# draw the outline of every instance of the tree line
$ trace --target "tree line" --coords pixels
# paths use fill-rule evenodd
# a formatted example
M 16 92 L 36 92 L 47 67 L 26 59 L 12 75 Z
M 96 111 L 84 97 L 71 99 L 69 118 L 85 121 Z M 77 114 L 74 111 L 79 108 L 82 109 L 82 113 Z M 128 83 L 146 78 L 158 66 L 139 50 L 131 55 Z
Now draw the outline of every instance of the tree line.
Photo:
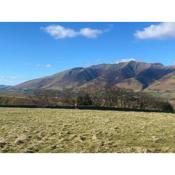
M 105 88 L 91 92 L 87 92 L 87 90 L 82 90 L 76 91 L 71 89 L 67 89 L 62 91 L 52 90 L 33 90 L 32 93 L 21 97 L 13 96 L 6 96 L 0 97 L 0 106 L 11 105 L 17 105 L 21 106 L 23 105 L 27 106 L 32 106 L 32 105 L 40 107 L 49 106 L 71 106 L 76 108 L 85 107 L 91 108 L 100 107 L 110 107 L 118 109 L 151 111 L 174 112 L 172 105 L 167 101 L 162 98 L 154 97 L 148 94 L 141 92 L 135 92 L 128 90 L 110 87 L 105 87 Z

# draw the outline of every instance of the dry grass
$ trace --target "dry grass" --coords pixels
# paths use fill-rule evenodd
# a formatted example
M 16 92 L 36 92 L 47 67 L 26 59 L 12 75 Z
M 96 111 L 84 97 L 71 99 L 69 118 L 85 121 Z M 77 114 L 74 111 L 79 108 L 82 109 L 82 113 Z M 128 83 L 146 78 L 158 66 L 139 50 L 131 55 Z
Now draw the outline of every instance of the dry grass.
M 131 112 L 101 111 L 79 110 L 48 109 L 31 109 L 9 108 L 0 108 L 0 152 L 57 152 L 55 153 L 65 152 L 110 152 L 175 152 L 175 114 L 157 113 Z

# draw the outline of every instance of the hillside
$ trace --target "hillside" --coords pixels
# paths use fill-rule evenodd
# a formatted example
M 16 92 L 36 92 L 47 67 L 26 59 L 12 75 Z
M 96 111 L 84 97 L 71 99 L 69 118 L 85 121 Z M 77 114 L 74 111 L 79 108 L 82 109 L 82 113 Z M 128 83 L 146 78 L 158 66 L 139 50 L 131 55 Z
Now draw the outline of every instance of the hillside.
M 172 73 L 171 73 L 156 81 L 147 88 L 147 90 L 156 91 L 174 91 L 175 89 L 175 72 L 174 72 Z
M 149 87 L 144 90 L 146 92 L 155 96 L 165 98 L 163 99 L 167 99 L 175 108 L 175 72 L 173 72 L 169 74 L 156 81 L 149 86 Z
M 82 67 L 70 69 L 53 75 L 33 80 L 25 82 L 14 87 L 20 89 L 49 89 L 60 90 L 72 88 L 72 89 L 97 88 L 108 86 L 113 87 L 118 87 L 127 89 L 131 89 L 136 91 L 140 91 L 147 88 L 157 81 L 168 75 L 175 73 L 175 67 L 166 67 L 159 63 L 148 63 L 131 61 L 129 62 L 123 62 L 116 64 L 101 64 L 88 67 L 84 68 Z

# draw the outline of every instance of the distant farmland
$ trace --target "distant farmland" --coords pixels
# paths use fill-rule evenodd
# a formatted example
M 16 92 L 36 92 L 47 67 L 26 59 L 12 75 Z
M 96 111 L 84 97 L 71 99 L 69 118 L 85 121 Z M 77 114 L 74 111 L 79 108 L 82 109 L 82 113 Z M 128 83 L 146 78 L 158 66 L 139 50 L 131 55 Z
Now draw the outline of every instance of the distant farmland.
M 22 108 L 24 109 L 16 108 L 0 108 L 0 152 L 13 152 L 31 153 L 40 152 L 51 152 L 60 153 L 64 152 L 81 153 L 79 152 L 91 153 L 98 152 L 96 153 L 104 152 L 108 153 L 113 152 L 119 152 L 123 153 L 128 152 L 175 152 L 175 114 L 165 113 L 124 112 L 110 111 L 101 111 L 61 109 L 32 109 Z

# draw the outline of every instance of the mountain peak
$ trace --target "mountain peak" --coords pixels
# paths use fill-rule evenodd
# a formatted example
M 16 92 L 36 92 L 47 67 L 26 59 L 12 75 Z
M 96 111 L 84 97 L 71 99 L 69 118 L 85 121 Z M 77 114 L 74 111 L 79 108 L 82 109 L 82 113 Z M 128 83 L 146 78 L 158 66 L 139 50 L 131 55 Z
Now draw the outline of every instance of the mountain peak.
M 159 63 L 150 63 L 140 62 L 132 60 L 127 62 L 121 62 L 117 64 L 100 64 L 87 67 L 79 67 L 68 70 L 58 73 L 54 74 L 54 75 L 38 79 L 29 81 L 16 86 L 17 88 L 38 89 L 56 89 L 60 90 L 70 88 L 77 89 L 86 87 L 87 88 L 90 86 L 95 88 L 105 86 L 115 86 L 117 87 L 119 83 L 121 87 L 124 83 L 126 89 L 127 88 L 136 87 L 136 83 L 140 87 L 146 88 L 152 83 L 157 80 L 170 73 L 175 72 L 175 68 L 166 67 Z M 130 85 L 134 83 L 135 85 Z

